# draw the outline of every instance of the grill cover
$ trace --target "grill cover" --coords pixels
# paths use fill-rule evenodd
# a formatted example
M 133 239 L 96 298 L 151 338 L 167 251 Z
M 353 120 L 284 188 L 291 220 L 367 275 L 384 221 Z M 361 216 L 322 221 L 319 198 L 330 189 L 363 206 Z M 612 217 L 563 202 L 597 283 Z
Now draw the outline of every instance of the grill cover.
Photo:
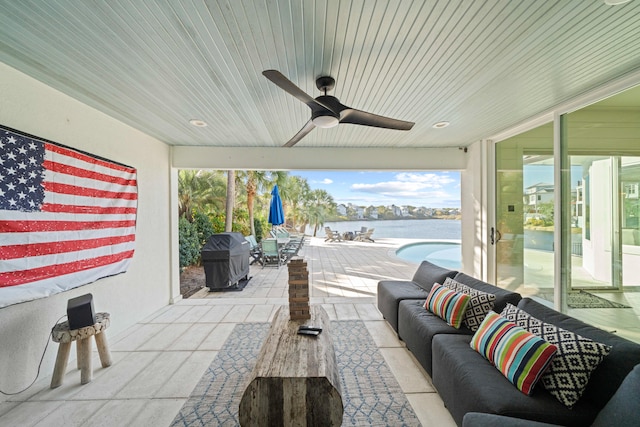
M 225 232 L 212 235 L 203 247 L 201 251 L 201 257 L 205 273 L 207 287 L 211 290 L 225 289 L 237 286 L 239 281 L 248 278 L 249 271 L 250 245 L 241 233 L 233 232 Z

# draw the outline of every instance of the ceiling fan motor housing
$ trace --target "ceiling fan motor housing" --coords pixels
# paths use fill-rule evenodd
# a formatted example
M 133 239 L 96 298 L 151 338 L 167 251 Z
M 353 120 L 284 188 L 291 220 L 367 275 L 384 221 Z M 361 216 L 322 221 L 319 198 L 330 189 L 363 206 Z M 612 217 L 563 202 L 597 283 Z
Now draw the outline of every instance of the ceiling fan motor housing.
M 316 86 L 318 89 L 326 94 L 326 92 L 332 90 L 335 86 L 335 79 L 329 76 L 321 76 L 316 79 Z

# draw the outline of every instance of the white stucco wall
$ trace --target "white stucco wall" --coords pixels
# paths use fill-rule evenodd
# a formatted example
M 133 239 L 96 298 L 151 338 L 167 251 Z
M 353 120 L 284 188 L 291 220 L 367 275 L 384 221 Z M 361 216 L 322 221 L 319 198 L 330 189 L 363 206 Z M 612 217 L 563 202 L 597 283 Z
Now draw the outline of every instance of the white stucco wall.
M 466 166 L 461 172 L 461 219 L 462 253 L 462 271 L 469 275 L 486 280 L 486 246 L 484 245 L 486 232 L 487 201 L 484 187 L 486 183 L 483 179 L 483 174 L 486 170 L 486 161 L 485 142 L 478 142 L 469 146 L 465 154 Z
M 17 391 L 27 386 L 33 379 L 51 328 L 66 311 L 67 299 L 89 292 L 93 294 L 95 310 L 111 312 L 111 326 L 106 335 L 111 337 L 169 303 L 172 298 L 179 298 L 178 284 L 171 284 L 170 165 L 170 147 L 71 98 L 5 65 L 0 63 L 0 124 L 128 165 L 137 168 L 139 197 L 135 254 L 128 272 L 49 297 L 0 309 L 0 389 L 6 392 Z M 40 376 L 46 377 L 51 375 L 58 345 L 51 342 L 44 360 Z

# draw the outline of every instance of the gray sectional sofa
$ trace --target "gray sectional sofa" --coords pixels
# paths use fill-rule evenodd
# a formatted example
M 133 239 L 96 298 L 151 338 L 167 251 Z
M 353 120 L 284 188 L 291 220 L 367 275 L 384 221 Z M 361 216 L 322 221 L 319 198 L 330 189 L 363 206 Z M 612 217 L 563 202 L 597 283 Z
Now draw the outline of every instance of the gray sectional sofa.
M 384 317 L 431 377 L 434 385 L 457 424 L 462 425 L 465 414 L 473 412 L 495 414 L 522 419 L 571 426 L 583 426 L 590 425 L 604 406 L 616 392 L 625 378 L 640 361 L 640 346 L 616 335 L 586 324 L 527 298 L 523 298 L 517 293 L 502 289 L 462 273 L 448 270 L 425 261 L 419 267 L 411 281 L 381 281 L 378 285 L 378 307 Z M 610 353 L 592 374 L 584 394 L 571 410 L 566 407 L 538 383 L 531 396 L 525 395 L 512 384 L 488 361 L 469 346 L 474 332 L 463 326 L 457 330 L 422 306 L 434 283 L 443 283 L 448 276 L 472 288 L 496 295 L 494 311 L 500 313 L 508 302 L 538 319 L 612 347 Z

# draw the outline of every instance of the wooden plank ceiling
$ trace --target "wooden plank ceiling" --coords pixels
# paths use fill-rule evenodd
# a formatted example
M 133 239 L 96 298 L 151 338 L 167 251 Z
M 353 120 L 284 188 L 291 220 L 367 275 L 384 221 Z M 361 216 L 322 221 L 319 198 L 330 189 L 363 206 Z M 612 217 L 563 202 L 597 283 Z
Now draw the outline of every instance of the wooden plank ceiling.
M 640 0 L 620 6 L 607 6 L 603 0 L 488 0 L 484 1 L 318 0 L 52 0 L 0 1 L 0 61 L 169 144 L 235 147 L 281 146 L 299 130 L 311 116 L 308 107 L 260 75 L 264 69 L 277 69 L 314 98 L 320 94 L 315 85 L 316 77 L 329 74 L 337 80 L 332 94 L 350 107 L 417 123 L 407 132 L 344 124 L 332 129 L 316 129 L 296 145 L 308 147 L 430 147 L 463 146 L 503 130 L 586 91 L 640 67 Z M 188 124 L 190 119 L 205 120 L 209 126 L 200 128 Z M 445 129 L 433 129 L 432 124 L 445 120 L 452 124 Z

